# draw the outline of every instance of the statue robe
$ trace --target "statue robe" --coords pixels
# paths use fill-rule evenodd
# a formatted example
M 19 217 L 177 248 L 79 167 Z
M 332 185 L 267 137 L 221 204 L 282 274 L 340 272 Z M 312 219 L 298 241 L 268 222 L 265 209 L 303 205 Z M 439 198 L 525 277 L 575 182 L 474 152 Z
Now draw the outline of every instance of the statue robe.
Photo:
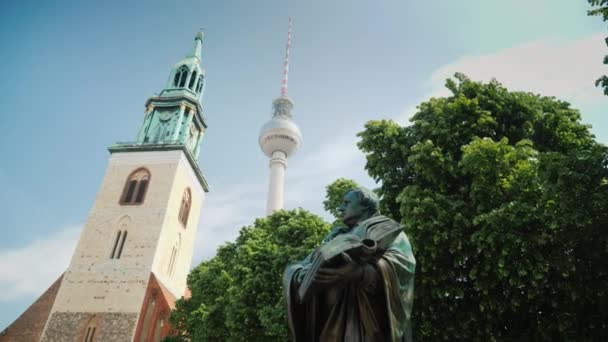
M 300 303 L 296 294 L 298 285 L 310 266 L 318 250 L 314 251 L 301 262 L 287 267 L 283 279 L 289 326 L 294 342 L 313 342 L 346 341 L 350 342 L 393 341 L 412 341 L 410 319 L 413 297 L 415 262 L 409 241 L 402 231 L 397 235 L 378 242 L 379 248 L 373 257 L 360 266 L 365 268 L 362 281 L 343 284 L 318 292 L 308 301 Z M 347 228 L 336 228 L 323 240 L 322 245 L 329 243 L 334 238 L 342 234 L 354 234 L 363 239 L 373 235 L 373 230 L 395 227 L 398 223 L 381 215 L 377 215 L 362 222 L 351 230 Z

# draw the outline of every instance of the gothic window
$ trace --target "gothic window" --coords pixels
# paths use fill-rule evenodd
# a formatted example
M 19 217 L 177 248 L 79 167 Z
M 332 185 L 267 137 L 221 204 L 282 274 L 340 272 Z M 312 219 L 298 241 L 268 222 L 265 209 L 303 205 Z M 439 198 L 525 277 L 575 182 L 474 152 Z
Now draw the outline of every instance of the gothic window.
M 189 188 L 186 188 L 182 197 L 182 199 L 178 216 L 180 221 L 184 227 L 184 229 L 187 225 L 191 203 L 191 193 Z
M 85 337 L 83 341 L 86 342 L 92 342 L 94 339 L 96 327 L 94 326 L 89 326 L 87 328 Z
M 95 326 L 89 326 L 87 328 L 85 337 L 83 341 L 86 342 L 90 342 L 94 341 L 95 334 L 96 328 Z
M 173 275 L 175 270 L 175 266 L 179 253 L 179 251 L 181 243 L 181 235 L 178 235 L 178 239 L 172 248 L 168 267 L 167 272 L 168 275 L 171 276 Z
M 131 219 L 127 214 L 118 221 L 117 226 L 118 224 L 118 229 L 114 238 L 112 241 L 112 246 L 110 255 L 110 259 L 118 259 L 121 257 L 124 247 L 128 232 L 131 223 Z
M 117 233 L 113 246 L 112 251 L 110 257 L 112 259 L 120 259 L 128 233 L 127 230 L 119 230 Z
M 184 87 L 185 85 L 186 79 L 188 75 L 188 69 L 185 65 L 183 66 L 182 66 L 176 71 L 174 79 L 174 87 Z
M 184 66 L 180 68 L 181 72 L 180 78 L 179 82 L 178 87 L 182 88 L 185 87 L 186 82 L 189 71 L 190 70 L 186 67 Z
M 203 75 L 200 75 L 198 81 L 197 88 L 196 92 L 200 94 L 202 92 L 203 84 L 204 80 Z
M 130 202 L 133 196 L 135 188 L 136 188 L 138 182 L 136 180 L 132 180 L 128 182 L 128 187 L 127 192 L 125 198 L 125 202 Z
M 140 204 L 144 202 L 145 196 L 149 182 L 150 176 L 149 172 L 145 168 L 141 168 L 134 171 L 128 178 L 126 182 L 123 190 L 123 194 L 119 204 L 126 205 Z
M 177 255 L 177 250 L 176 246 L 173 246 L 172 249 L 170 257 L 170 259 L 167 272 L 171 276 L 173 272 L 175 259 Z
M 83 333 L 82 341 L 85 342 L 91 342 L 95 341 L 95 338 L 98 332 L 97 325 L 97 320 L 96 316 L 92 316 L 89 320 Z
M 189 88 L 194 91 L 194 86 L 197 79 L 197 74 L 196 70 L 192 73 L 188 87 Z

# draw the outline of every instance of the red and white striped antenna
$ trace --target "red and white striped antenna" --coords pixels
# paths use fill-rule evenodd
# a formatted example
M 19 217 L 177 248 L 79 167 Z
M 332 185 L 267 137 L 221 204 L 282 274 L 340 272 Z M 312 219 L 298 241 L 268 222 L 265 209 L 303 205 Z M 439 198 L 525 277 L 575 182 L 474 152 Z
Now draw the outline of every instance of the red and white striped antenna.
M 283 77 L 281 91 L 281 95 L 283 96 L 287 96 L 288 94 L 288 81 L 289 63 L 289 59 L 291 43 L 292 22 L 292 18 L 290 16 L 289 18 L 289 25 L 287 38 L 286 51 L 284 65 Z

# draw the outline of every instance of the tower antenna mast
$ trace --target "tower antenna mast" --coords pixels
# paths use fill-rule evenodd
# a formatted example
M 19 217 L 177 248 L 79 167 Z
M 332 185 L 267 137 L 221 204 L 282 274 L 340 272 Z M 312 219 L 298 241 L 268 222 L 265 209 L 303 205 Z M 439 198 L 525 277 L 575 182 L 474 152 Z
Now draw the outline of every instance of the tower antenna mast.
M 292 22 L 292 18 L 290 16 L 289 18 L 289 22 L 287 38 L 286 49 L 284 64 L 283 77 L 281 91 L 281 95 L 283 96 L 287 96 L 288 94 L 288 83 L 289 63 L 289 59 L 291 43 Z

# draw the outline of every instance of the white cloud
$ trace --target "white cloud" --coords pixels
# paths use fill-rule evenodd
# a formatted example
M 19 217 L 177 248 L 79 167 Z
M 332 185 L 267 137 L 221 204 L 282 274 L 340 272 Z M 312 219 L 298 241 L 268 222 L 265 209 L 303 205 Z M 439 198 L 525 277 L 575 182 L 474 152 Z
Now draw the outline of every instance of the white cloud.
M 75 248 L 82 226 L 71 226 L 60 230 L 48 238 L 36 240 L 25 246 L 21 247 L 0 249 L 0 302 L 10 301 L 24 297 L 40 295 L 64 272 L 68 265 Z
M 308 154 L 290 164 L 289 169 L 294 180 L 297 179 L 311 177 L 341 170 L 347 165 L 351 164 L 362 155 L 356 145 L 357 140 L 356 138 L 357 130 L 353 129 L 343 131 L 342 135 L 328 139 L 330 141 L 324 145 L 317 151 Z M 364 125 L 360 125 L 356 127 L 359 129 Z
M 604 40 L 605 32 L 573 40 L 561 40 L 545 39 L 527 42 L 519 45 L 499 50 L 492 53 L 474 56 L 466 56 L 438 68 L 433 72 L 426 85 L 428 90 L 426 96 L 418 102 L 427 100 L 431 97 L 446 96 L 450 92 L 444 87 L 445 79 L 453 76 L 454 72 L 462 72 L 473 80 L 486 81 L 495 78 L 510 90 L 528 91 L 548 96 L 553 96 L 570 102 L 577 108 L 587 108 L 607 101 L 601 89 L 594 87 L 594 80 L 607 72 L 606 67 L 601 63 L 606 52 Z M 409 104 L 398 119 L 401 122 L 405 122 L 416 112 L 415 105 Z
M 199 228 L 194 247 L 193 267 L 197 265 L 201 260 L 205 260 L 214 256 L 218 246 L 227 241 L 234 241 L 241 227 L 252 224 L 255 218 L 264 215 L 265 197 L 266 193 L 264 184 L 250 184 L 243 183 L 226 186 L 219 185 L 215 187 L 216 191 L 208 193 L 201 210 Z

